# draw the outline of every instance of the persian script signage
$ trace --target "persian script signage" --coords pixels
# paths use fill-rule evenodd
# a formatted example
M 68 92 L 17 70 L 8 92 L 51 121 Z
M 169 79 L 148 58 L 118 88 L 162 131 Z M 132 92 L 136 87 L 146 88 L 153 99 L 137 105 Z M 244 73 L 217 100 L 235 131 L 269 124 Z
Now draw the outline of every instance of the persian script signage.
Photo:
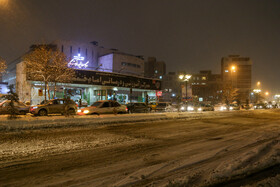
M 72 83 L 81 84 L 101 85 L 106 86 L 126 87 L 129 88 L 149 89 L 152 90 L 160 90 L 161 88 L 161 81 L 159 80 L 145 78 L 137 77 L 126 75 L 110 73 L 106 72 L 92 71 L 79 70 L 75 70 L 76 72 L 76 78 L 74 78 Z
M 82 70 L 75 70 L 76 74 L 76 77 L 72 79 L 73 80 L 69 83 L 78 84 L 94 85 L 109 86 L 119 87 L 134 88 L 142 89 L 155 90 L 161 90 L 161 81 L 157 79 L 151 79 L 139 77 L 120 74 L 114 73 L 96 71 Z M 41 80 L 36 80 L 29 76 L 27 76 L 28 81 L 29 80 L 36 81 L 43 81 Z

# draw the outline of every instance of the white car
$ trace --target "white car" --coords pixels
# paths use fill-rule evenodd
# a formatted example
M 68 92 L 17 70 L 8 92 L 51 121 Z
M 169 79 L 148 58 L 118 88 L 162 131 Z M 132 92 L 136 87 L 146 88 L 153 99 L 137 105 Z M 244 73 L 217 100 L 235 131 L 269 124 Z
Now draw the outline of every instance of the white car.
M 127 113 L 127 107 L 124 105 L 119 104 L 117 101 L 108 100 L 104 100 L 102 101 L 98 101 L 92 104 L 91 106 L 80 109 L 77 112 L 78 115 L 90 115 L 97 114 L 95 115 L 104 114 L 122 114 Z
M 227 105 L 225 104 L 217 104 L 214 106 L 214 110 L 217 111 L 226 111 L 227 109 Z

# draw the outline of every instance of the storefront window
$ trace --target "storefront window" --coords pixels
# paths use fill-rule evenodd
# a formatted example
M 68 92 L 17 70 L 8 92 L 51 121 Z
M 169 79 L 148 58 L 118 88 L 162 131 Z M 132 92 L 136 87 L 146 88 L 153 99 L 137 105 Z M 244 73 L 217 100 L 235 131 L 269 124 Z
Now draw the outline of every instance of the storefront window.
M 94 90 L 94 95 L 97 99 L 98 100 L 106 100 L 107 99 L 106 94 L 106 90 Z

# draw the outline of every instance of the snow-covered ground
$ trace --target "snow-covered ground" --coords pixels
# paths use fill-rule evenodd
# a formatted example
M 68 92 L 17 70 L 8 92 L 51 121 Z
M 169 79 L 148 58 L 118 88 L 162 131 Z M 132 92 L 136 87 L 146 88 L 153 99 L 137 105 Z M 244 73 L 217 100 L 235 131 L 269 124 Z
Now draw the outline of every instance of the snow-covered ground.
M 138 114 L 132 115 L 115 115 L 66 118 L 59 116 L 55 117 L 33 118 L 28 117 L 18 120 L 21 124 L 4 120 L 0 122 L 1 127 L 0 152 L 0 184 L 15 186 L 44 186 L 48 185 L 61 186 L 205 186 L 219 185 L 224 186 L 262 186 L 280 186 L 280 110 L 261 110 L 257 111 L 217 112 L 195 113 Z

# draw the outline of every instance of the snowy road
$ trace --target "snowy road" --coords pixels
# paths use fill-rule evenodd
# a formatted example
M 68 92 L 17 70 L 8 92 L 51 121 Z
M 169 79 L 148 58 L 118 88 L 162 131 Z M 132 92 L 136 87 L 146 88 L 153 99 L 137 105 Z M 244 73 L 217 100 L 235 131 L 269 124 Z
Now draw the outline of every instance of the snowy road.
M 101 126 L 87 126 L 51 128 L 32 130 L 28 129 L 15 131 L 0 131 L 0 186 L 174 186 L 178 184 L 188 186 L 239 186 L 243 185 L 254 186 L 260 184 L 280 187 L 280 110 L 257 110 L 255 111 L 246 111 L 215 113 L 208 115 L 203 114 L 199 117 L 193 118 L 177 119 L 146 122 L 109 124 Z

